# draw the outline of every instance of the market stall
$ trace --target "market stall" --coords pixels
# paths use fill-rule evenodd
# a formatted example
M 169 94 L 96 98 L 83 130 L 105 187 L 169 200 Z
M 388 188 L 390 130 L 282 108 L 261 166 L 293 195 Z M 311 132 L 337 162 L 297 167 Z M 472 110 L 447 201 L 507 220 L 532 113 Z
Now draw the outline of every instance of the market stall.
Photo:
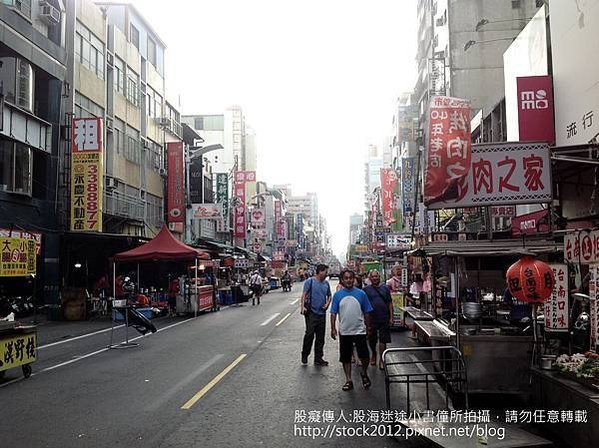
M 214 308 L 213 293 L 214 285 L 201 286 L 199 281 L 200 261 L 206 263 L 210 261 L 210 255 L 186 245 L 175 238 L 165 225 L 154 239 L 143 245 L 134 249 L 114 255 L 113 265 L 113 296 L 116 297 L 116 263 L 132 262 L 137 264 L 138 280 L 141 263 L 161 261 L 174 261 L 185 263 L 188 268 L 186 273 L 178 278 L 179 284 L 177 295 L 177 303 L 182 303 L 186 306 L 181 308 L 177 305 L 177 311 L 196 314 L 201 311 L 209 310 Z

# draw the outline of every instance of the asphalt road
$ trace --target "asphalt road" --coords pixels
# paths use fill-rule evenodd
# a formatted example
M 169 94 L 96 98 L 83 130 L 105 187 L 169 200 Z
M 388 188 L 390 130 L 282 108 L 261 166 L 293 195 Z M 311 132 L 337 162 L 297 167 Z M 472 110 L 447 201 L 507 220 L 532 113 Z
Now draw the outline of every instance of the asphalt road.
M 372 389 L 364 390 L 355 371 L 355 390 L 349 393 L 341 390 L 344 381 L 341 366 L 337 361 L 337 344 L 327 333 L 325 356 L 331 363 L 327 368 L 300 364 L 300 350 L 304 327 L 298 304 L 301 284 L 295 284 L 291 293 L 273 291 L 263 297 L 262 305 L 254 307 L 249 303 L 193 318 L 171 318 L 158 320 L 159 332 L 136 340 L 140 347 L 108 351 L 110 333 L 98 328 L 89 336 L 74 334 L 41 340 L 33 377 L 27 380 L 19 380 L 20 370 L 14 368 L 0 386 L 0 447 L 181 447 L 326 446 L 371 447 L 400 446 L 395 440 L 384 437 L 337 437 L 312 439 L 301 435 L 293 425 L 326 428 L 321 422 L 309 424 L 300 421 L 302 413 L 325 415 L 338 417 L 343 409 L 346 416 L 356 410 L 380 410 L 385 408 L 383 374 L 377 370 L 371 371 Z M 118 328 L 114 340 L 124 340 L 124 328 Z M 130 335 L 137 338 L 137 333 L 131 329 Z

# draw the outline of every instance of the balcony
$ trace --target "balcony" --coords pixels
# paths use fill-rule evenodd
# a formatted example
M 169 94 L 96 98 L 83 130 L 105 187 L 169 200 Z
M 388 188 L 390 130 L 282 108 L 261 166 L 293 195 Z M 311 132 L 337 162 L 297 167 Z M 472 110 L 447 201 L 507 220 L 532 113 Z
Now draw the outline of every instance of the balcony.
M 104 197 L 104 213 L 115 216 L 137 221 L 144 221 L 144 201 L 139 198 L 125 194 L 117 190 L 113 190 L 105 192 Z

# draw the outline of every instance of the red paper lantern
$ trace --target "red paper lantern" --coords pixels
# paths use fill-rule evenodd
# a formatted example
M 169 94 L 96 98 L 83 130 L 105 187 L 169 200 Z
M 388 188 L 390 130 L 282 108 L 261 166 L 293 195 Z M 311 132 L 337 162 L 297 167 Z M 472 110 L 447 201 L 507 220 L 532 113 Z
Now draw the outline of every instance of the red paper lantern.
M 530 256 L 524 256 L 510 267 L 507 272 L 507 278 L 508 288 L 513 297 L 526 302 L 533 303 L 542 303 L 551 296 L 555 282 L 553 271 L 549 265 Z

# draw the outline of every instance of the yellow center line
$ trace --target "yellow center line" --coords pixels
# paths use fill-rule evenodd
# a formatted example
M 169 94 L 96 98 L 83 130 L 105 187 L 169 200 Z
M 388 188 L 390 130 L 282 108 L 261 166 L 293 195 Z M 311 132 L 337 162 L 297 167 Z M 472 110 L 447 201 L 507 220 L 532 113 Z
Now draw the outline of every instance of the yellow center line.
M 242 354 L 234 361 L 220 373 L 215 377 L 205 386 L 188 401 L 180 409 L 188 410 L 198 401 L 211 389 L 220 381 L 248 355 L 246 354 Z
M 276 324 L 276 328 L 277 327 L 283 323 L 291 314 L 292 313 L 288 313 Z

